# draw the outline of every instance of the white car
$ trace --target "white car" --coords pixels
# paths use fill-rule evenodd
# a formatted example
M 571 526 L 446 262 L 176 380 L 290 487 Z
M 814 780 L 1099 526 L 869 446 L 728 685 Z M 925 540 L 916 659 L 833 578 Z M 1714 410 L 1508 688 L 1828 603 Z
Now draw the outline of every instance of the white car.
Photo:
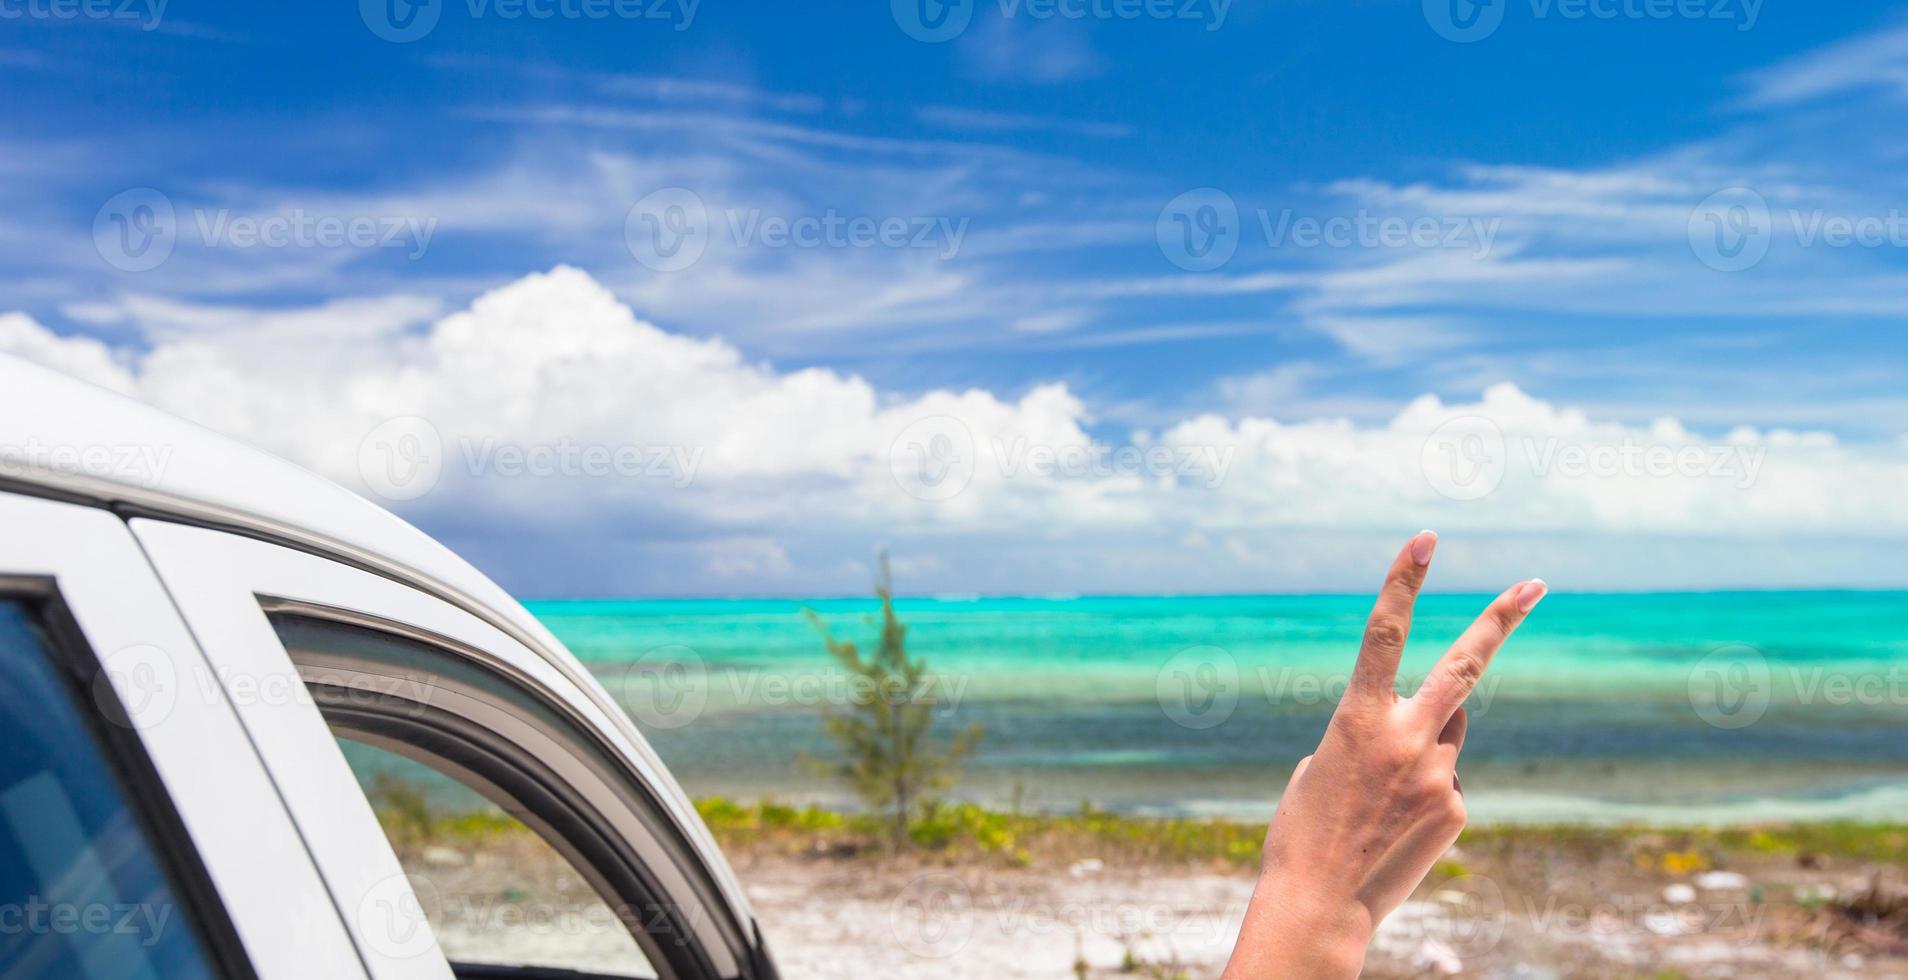
M 431 538 L 366 500 L 290 464 L 133 401 L 10 357 L 0 360 L 0 976 L 89 980 L 231 977 L 405 980 L 507 977 L 775 978 L 776 973 L 739 884 L 684 793 L 614 699 L 565 647 L 498 586 Z M 608 920 L 536 919 L 521 894 L 499 896 L 494 910 L 446 909 L 449 896 L 426 894 L 429 875 L 407 874 L 347 756 L 364 747 L 425 766 L 524 823 L 575 869 L 576 890 L 610 910 Z M 514 928 L 535 943 L 483 945 Z

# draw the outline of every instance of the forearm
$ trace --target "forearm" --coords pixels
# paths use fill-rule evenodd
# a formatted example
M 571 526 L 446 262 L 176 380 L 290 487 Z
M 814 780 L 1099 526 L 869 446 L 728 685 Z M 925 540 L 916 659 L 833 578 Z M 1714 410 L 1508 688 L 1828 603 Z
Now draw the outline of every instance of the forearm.
M 1316 884 L 1293 880 L 1291 875 L 1269 867 L 1263 871 L 1247 910 L 1238 942 L 1221 980 L 1350 980 L 1359 976 L 1374 924 L 1367 909 L 1358 902 L 1323 899 Z

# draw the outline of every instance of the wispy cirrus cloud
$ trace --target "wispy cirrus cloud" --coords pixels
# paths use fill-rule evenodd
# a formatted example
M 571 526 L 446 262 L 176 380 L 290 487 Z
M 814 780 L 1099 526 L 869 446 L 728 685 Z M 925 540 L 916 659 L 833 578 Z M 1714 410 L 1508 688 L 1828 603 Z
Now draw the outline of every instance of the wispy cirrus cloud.
M 1900 25 L 1840 41 L 1744 76 L 1747 89 L 1745 104 L 1756 108 L 1773 108 L 1793 105 L 1833 95 L 1873 90 L 1899 97 L 1908 95 L 1908 25 Z
M 1134 135 L 1135 130 L 1127 124 L 1091 122 L 1041 116 L 969 109 L 952 106 L 930 105 L 916 109 L 916 117 L 931 124 L 961 131 L 994 133 L 1005 132 L 1050 132 L 1098 138 L 1125 138 Z

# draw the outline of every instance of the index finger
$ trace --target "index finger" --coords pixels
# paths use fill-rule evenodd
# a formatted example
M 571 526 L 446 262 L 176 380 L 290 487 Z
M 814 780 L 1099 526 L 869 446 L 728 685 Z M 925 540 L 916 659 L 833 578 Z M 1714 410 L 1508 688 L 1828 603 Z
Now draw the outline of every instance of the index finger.
M 1357 662 L 1353 672 L 1350 691 L 1371 697 L 1395 690 L 1397 670 L 1410 629 L 1414 604 L 1424 582 L 1437 540 L 1435 532 L 1426 530 L 1418 533 L 1402 548 L 1392 565 L 1368 621 Z
M 1413 700 L 1425 706 L 1441 724 L 1457 710 L 1475 689 L 1498 650 L 1548 591 L 1543 579 L 1532 579 L 1515 585 L 1498 596 L 1457 640 L 1435 666 Z

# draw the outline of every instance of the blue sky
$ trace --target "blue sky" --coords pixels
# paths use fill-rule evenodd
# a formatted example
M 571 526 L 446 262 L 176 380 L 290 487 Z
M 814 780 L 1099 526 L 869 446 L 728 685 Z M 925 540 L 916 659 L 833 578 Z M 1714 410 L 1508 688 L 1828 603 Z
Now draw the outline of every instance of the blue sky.
M 509 0 L 437 0 L 417 40 L 387 41 L 409 5 L 127 4 L 105 8 L 0 0 L 0 69 L 9 93 L 0 145 L 0 310 L 20 313 L 6 348 L 98 379 L 355 483 L 351 455 L 381 419 L 415 412 L 456 445 L 473 431 L 540 445 L 565 439 L 709 449 L 712 470 L 665 490 L 568 486 L 548 499 L 486 473 L 437 494 L 387 502 L 529 593 L 855 591 L 875 545 L 892 544 L 927 588 L 968 592 L 1355 587 L 1376 543 L 1435 520 L 1488 539 L 1456 585 L 1523 577 L 1494 554 L 1554 561 L 1589 587 L 1908 583 L 1893 557 L 1908 519 L 1819 500 L 1841 480 L 1898 476 L 1908 430 L 1908 344 L 1900 327 L 1908 221 L 1900 218 L 1908 15 L 1873 4 L 1494 0 L 1501 24 L 1467 44 L 1440 35 L 1437 2 L 1131 4 L 978 0 L 950 8 L 968 25 L 938 44 L 909 36 L 910 5 L 538 0 L 527 17 Z M 1632 498 L 1674 497 L 1698 516 L 1720 511 L 1695 485 L 1606 482 L 1451 510 L 1450 494 L 1410 494 L 1357 513 L 1290 500 L 1391 465 L 1338 468 L 1326 428 L 1300 451 L 1253 432 L 1250 419 L 1383 432 L 1426 396 L 1443 406 L 1533 404 L 1549 429 L 1594 442 L 1643 432 L 1675 446 L 1765 444 L 1813 480 L 1749 487 L 1719 509 L 1736 523 L 1688 529 Z M 1052 523 L 1084 509 L 1064 494 L 1021 507 L 1021 489 L 929 513 L 817 505 L 808 496 L 863 480 L 840 460 L 889 454 L 888 424 L 941 394 L 985 445 L 988 411 L 1048 444 L 1173 442 L 1198 418 L 1224 420 L 1200 447 L 1246 446 L 1238 496 L 1210 508 L 1195 494 L 1140 503 L 1103 484 L 1104 522 Z M 536 317 L 497 314 L 529 339 L 592 316 L 621 331 L 616 304 L 719 365 L 696 390 L 767 384 L 816 427 L 806 458 L 768 463 L 745 419 L 682 430 L 657 421 L 653 398 L 689 374 L 635 378 L 602 409 L 572 410 L 564 391 L 619 389 L 608 379 L 548 386 L 572 352 L 514 350 L 542 365 L 518 415 L 484 420 L 448 391 L 481 390 L 433 341 L 480 297 L 561 266 L 558 283 L 522 286 Z M 906 243 L 776 245 L 762 220 L 898 221 Z M 171 251 L 151 269 L 112 253 L 120 211 L 150 199 L 171 209 Z M 229 222 L 292 216 L 360 223 L 369 240 L 258 246 Z M 632 244 L 681 199 L 700 207 L 698 260 L 674 269 Z M 1697 241 L 1747 214 L 1766 254 L 1739 269 Z M 354 413 L 333 431 L 330 399 L 282 394 L 301 370 L 319 373 Z M 1210 267 L 1172 242 L 1217 230 L 1231 257 Z M 837 420 L 808 381 L 873 407 Z M 1074 561 L 1030 567 L 1026 528 Z M 1379 241 L 1378 223 L 1430 229 L 1428 244 Z M 1834 221 L 1864 222 L 1874 241 L 1834 242 Z M 379 374 L 379 358 L 413 368 L 411 387 Z M 1307 222 L 1348 232 L 1341 244 L 1304 238 Z M 531 521 L 537 544 L 497 531 L 502 521 Z M 1107 528 L 1136 536 L 1111 563 Z M 1638 577 L 1639 547 L 1668 556 Z M 1771 560 L 1738 568 L 1745 547 Z

